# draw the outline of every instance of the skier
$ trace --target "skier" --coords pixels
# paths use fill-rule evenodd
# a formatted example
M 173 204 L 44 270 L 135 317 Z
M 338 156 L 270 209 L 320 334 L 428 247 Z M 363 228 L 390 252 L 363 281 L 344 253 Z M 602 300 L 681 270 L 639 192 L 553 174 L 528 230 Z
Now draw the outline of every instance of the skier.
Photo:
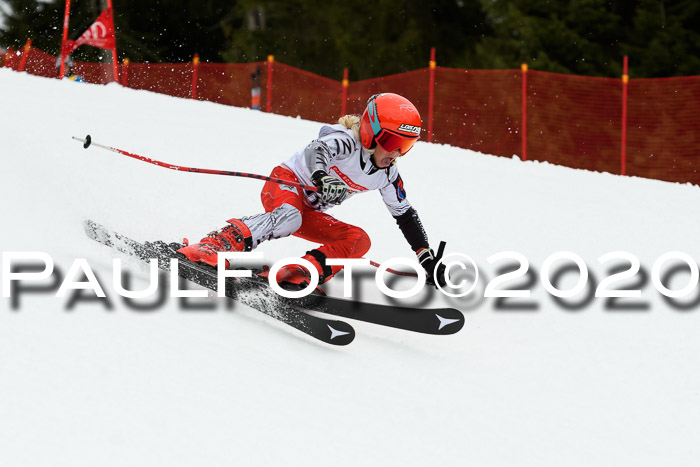
M 324 212 L 358 193 L 379 190 L 383 200 L 427 274 L 427 283 L 435 286 L 435 279 L 444 286 L 444 265 L 440 265 L 436 274 L 438 263 L 416 211 L 407 200 L 402 180 L 396 166 L 397 158 L 406 154 L 419 138 L 421 127 L 420 115 L 416 108 L 408 99 L 394 93 L 384 93 L 371 96 L 362 116 L 348 115 L 340 118 L 337 124 L 322 126 L 318 138 L 273 170 L 270 176 L 318 187 L 317 192 L 268 181 L 262 189 L 261 200 L 266 212 L 253 216 L 228 219 L 229 225 L 210 233 L 198 243 L 186 245 L 177 251 L 190 260 L 216 266 L 218 252 L 250 251 L 264 241 L 293 235 L 322 245 L 307 252 L 303 259 L 307 260 L 318 270 L 320 284 L 326 282 L 341 270 L 341 266 L 326 265 L 326 258 L 360 258 L 369 250 L 371 242 L 367 233 L 358 227 L 344 223 Z M 300 265 L 289 265 L 278 270 L 277 283 L 290 289 L 306 287 L 310 281 L 310 273 Z

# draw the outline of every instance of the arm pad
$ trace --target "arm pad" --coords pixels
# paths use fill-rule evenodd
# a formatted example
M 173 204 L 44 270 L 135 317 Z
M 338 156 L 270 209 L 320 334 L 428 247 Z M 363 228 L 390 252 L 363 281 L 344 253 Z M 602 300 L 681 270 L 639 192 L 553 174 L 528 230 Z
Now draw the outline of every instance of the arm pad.
M 325 172 L 328 170 L 328 164 L 331 158 L 331 151 L 327 144 L 322 141 L 314 140 L 304 149 L 304 156 L 307 167 L 310 173 L 312 174 L 317 171 L 321 170 Z

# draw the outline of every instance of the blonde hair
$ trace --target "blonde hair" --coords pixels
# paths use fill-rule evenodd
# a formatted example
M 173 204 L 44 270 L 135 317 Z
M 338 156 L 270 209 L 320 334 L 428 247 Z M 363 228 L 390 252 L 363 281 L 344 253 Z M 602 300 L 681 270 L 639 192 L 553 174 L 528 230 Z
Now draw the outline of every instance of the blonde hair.
M 357 140 L 361 145 L 360 127 L 361 121 L 361 115 L 351 114 L 350 115 L 346 115 L 338 119 L 338 123 L 344 126 L 349 129 L 351 129 L 354 135 Z M 373 154 L 375 149 L 368 149 L 363 147 L 364 151 L 369 154 Z

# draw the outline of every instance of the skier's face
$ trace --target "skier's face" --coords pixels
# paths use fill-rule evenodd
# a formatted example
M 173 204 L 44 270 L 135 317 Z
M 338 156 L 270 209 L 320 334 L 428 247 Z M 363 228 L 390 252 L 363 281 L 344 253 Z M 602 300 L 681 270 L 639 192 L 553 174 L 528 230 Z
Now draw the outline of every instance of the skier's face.
M 394 160 L 400 156 L 400 152 L 398 148 L 394 151 L 390 152 L 385 151 L 380 145 L 377 145 L 374 154 L 374 161 L 376 166 L 380 168 L 386 168 L 390 166 Z

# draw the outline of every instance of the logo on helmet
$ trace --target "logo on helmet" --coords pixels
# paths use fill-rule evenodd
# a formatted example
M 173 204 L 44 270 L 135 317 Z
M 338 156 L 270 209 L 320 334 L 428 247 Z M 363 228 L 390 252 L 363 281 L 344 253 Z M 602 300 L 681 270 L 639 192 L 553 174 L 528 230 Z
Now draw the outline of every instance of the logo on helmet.
M 401 124 L 398 128 L 399 131 L 404 131 L 410 133 L 416 134 L 420 134 L 420 132 L 421 128 L 417 126 L 412 125 L 408 125 L 404 123 L 405 124 Z

